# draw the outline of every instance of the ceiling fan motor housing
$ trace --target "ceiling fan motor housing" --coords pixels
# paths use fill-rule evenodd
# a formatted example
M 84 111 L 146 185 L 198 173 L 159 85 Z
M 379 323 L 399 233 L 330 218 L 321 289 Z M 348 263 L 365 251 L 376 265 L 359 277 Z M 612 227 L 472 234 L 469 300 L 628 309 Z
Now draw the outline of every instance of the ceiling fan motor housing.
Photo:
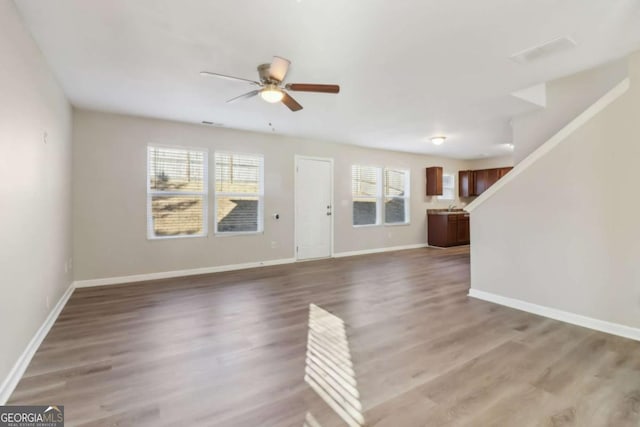
M 267 84 L 271 83 L 275 83 L 277 84 L 278 82 L 273 80 L 270 75 L 270 64 L 262 64 L 257 67 L 257 68 L 259 75 L 260 81 L 263 83 Z

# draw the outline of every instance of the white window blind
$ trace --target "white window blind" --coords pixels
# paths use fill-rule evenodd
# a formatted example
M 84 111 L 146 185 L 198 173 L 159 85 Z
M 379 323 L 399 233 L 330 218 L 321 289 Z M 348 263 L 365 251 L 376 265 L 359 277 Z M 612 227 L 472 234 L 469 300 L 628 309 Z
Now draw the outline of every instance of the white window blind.
M 366 166 L 352 165 L 352 189 L 353 223 L 354 226 L 365 225 L 373 225 L 380 224 L 380 204 L 382 198 L 381 177 L 381 168 Z
M 439 200 L 455 200 L 455 176 L 450 174 L 443 174 L 443 193 L 441 196 L 437 196 Z
M 409 198 L 410 194 L 409 188 L 410 180 L 409 181 L 410 173 L 408 170 L 395 169 L 391 168 L 384 168 L 384 210 L 385 224 L 404 224 L 409 223 L 410 202 Z
M 215 152 L 215 208 L 216 214 L 215 229 L 216 233 L 247 233 L 263 231 L 263 198 L 264 194 L 263 185 L 263 157 L 258 155 L 227 153 Z
M 199 236 L 207 236 L 207 200 L 208 196 L 207 175 L 207 151 L 203 149 L 191 149 L 148 146 L 147 155 L 147 235 L 149 239 L 176 237 Z

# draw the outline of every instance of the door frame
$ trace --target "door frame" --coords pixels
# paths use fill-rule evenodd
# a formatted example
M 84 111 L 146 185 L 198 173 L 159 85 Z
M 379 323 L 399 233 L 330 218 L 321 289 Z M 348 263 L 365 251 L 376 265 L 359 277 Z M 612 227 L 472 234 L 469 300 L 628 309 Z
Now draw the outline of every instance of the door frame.
M 334 158 L 303 155 L 296 154 L 294 157 L 294 167 L 293 171 L 294 175 L 294 240 L 293 244 L 294 256 L 296 262 L 307 261 L 298 259 L 298 253 L 297 248 L 298 244 L 297 227 L 297 210 L 298 204 L 297 200 L 298 184 L 298 172 L 299 160 L 306 160 L 327 161 L 330 165 L 330 193 L 331 213 L 330 226 L 331 230 L 330 235 L 330 253 L 328 258 L 334 258 L 334 227 L 336 207 L 334 197 Z

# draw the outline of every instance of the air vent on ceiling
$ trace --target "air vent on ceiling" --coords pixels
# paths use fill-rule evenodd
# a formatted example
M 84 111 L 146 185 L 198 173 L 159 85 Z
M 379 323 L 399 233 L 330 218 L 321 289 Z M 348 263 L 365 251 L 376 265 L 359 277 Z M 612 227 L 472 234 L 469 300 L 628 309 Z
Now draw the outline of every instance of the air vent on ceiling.
M 577 44 L 573 39 L 567 36 L 563 36 L 552 40 L 526 49 L 512 55 L 510 57 L 513 61 L 524 64 L 565 50 L 575 47 Z

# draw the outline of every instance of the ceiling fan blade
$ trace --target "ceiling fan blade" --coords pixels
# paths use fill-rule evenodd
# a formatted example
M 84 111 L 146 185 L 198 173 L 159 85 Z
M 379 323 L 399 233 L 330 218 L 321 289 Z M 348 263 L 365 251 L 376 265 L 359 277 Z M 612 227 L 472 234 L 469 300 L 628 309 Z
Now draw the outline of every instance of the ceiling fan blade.
M 206 76 L 211 76 L 225 79 L 235 81 L 240 81 L 257 85 L 261 85 L 260 84 L 259 82 L 248 79 L 241 78 L 222 74 L 205 71 L 201 71 L 199 75 Z
M 274 56 L 271 64 L 269 70 L 269 74 L 271 78 L 279 82 L 283 81 L 287 73 L 288 69 L 290 65 L 290 61 L 284 58 L 278 56 Z
M 261 90 L 262 89 L 257 89 L 259 90 L 254 90 L 239 96 L 230 99 L 226 101 L 226 103 L 230 103 L 241 99 L 247 99 L 255 96 L 259 94 Z
M 327 93 L 339 93 L 340 89 L 339 85 L 316 84 L 296 83 L 285 84 L 286 89 L 294 91 L 312 92 Z
M 294 112 L 303 109 L 302 105 L 301 105 L 293 98 L 285 92 L 283 92 L 284 95 L 281 102 L 287 106 L 290 110 Z

